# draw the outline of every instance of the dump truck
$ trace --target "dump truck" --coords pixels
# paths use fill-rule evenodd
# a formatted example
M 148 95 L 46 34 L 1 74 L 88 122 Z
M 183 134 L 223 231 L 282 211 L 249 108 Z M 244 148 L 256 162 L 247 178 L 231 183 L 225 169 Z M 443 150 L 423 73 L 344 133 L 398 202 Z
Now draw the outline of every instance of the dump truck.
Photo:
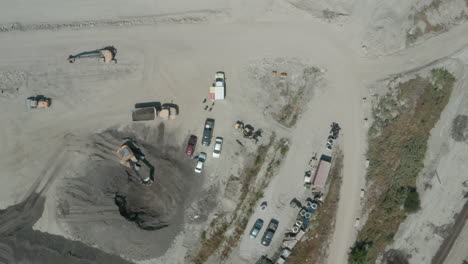
M 27 108 L 31 109 L 40 108 L 48 108 L 50 105 L 50 98 L 47 98 L 43 96 L 33 96 L 35 97 L 30 97 L 26 99 L 26 104 Z
M 215 100 L 224 100 L 225 96 L 225 76 L 224 72 L 217 72 L 215 75 L 215 81 L 210 88 L 210 99 Z
M 145 107 L 147 108 L 142 108 L 134 110 L 132 114 L 132 120 L 135 121 L 142 121 L 155 120 L 157 116 L 157 109 L 154 107 Z
M 154 120 L 158 117 L 164 120 L 171 120 L 176 119 L 177 115 L 177 109 L 173 106 L 164 106 L 159 110 L 155 107 L 151 107 L 139 108 L 133 111 L 132 114 L 132 120 L 135 121 L 145 121 Z

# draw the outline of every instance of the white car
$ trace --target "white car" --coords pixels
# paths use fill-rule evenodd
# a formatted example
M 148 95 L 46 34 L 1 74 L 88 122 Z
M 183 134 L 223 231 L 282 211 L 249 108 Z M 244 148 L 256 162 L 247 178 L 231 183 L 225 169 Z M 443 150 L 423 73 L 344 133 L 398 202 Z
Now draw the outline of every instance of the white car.
M 219 158 L 220 157 L 221 149 L 222 151 L 223 138 L 221 137 L 216 137 L 214 150 L 212 155 L 214 159 L 215 158 Z
M 197 163 L 195 168 L 195 172 L 197 173 L 201 173 L 203 169 L 205 161 L 207 156 L 206 153 L 202 152 L 198 155 Z

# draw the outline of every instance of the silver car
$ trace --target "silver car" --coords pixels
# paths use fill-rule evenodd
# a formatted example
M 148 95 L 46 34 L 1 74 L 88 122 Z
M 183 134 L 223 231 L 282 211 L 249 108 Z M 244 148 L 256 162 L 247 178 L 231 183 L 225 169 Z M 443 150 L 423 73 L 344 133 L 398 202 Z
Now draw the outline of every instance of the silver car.
M 219 158 L 220 156 L 220 155 L 222 148 L 223 142 L 223 138 L 221 137 L 216 137 L 214 150 L 212 155 L 214 159 L 215 158 Z
M 195 172 L 197 173 L 201 173 L 203 169 L 205 161 L 206 161 L 206 157 L 207 157 L 206 153 L 202 152 L 198 155 L 197 163 L 195 168 Z

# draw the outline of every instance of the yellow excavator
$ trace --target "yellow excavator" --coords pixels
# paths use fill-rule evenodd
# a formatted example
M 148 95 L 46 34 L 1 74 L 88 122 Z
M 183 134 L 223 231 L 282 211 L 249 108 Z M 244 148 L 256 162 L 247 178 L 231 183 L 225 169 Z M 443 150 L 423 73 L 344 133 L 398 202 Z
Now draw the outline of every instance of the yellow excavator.
M 67 58 L 68 62 L 73 63 L 78 59 L 85 58 L 97 58 L 101 61 L 108 63 L 112 62 L 117 63 L 117 61 L 115 58 L 117 51 L 115 47 L 111 46 L 108 46 L 101 49 L 90 51 L 81 52 L 81 53 L 75 55 L 71 55 Z
M 140 151 L 131 140 L 126 140 L 116 152 L 120 160 L 120 163 L 125 166 L 132 169 L 132 170 L 140 180 L 143 185 L 150 186 L 154 181 L 154 167 L 146 160 L 144 155 Z M 143 178 L 140 174 L 140 167 L 141 169 L 140 161 L 144 163 L 150 170 L 148 177 Z

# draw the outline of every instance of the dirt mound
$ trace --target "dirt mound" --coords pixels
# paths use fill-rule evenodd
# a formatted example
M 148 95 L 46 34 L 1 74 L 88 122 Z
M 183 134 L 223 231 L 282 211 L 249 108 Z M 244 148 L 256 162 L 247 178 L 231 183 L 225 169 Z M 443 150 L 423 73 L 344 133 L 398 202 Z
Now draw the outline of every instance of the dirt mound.
M 115 252 L 136 259 L 142 259 L 158 256 L 166 251 L 175 236 L 180 230 L 184 220 L 184 211 L 186 202 L 190 201 L 192 192 L 201 186 L 201 178 L 194 175 L 191 162 L 184 162 L 181 146 L 174 146 L 169 142 L 175 142 L 173 133 L 165 133 L 164 122 L 158 127 L 148 127 L 140 124 L 119 130 L 115 129 L 110 129 L 94 135 L 87 141 L 86 146 L 74 149 L 75 153 L 88 156 L 87 160 L 83 166 L 74 176 L 65 178 L 59 192 L 59 200 L 58 211 L 61 221 L 72 236 L 88 244 L 95 244 L 109 252 Z M 121 165 L 115 152 L 125 139 L 132 139 L 145 156 L 146 160 L 155 168 L 154 183 L 150 186 L 143 185 L 133 171 Z M 149 171 L 143 163 L 140 175 L 145 178 Z
M 4 210 L 0 210 L 0 263 L 29 263 L 42 264 L 67 263 L 72 264 L 85 263 L 89 264 L 96 263 L 130 263 L 118 257 L 108 254 L 80 242 L 68 240 L 62 237 L 32 230 L 31 227 L 39 218 L 44 208 L 44 203 L 45 199 L 36 193 L 32 193 L 26 200 L 16 205 L 11 206 Z

